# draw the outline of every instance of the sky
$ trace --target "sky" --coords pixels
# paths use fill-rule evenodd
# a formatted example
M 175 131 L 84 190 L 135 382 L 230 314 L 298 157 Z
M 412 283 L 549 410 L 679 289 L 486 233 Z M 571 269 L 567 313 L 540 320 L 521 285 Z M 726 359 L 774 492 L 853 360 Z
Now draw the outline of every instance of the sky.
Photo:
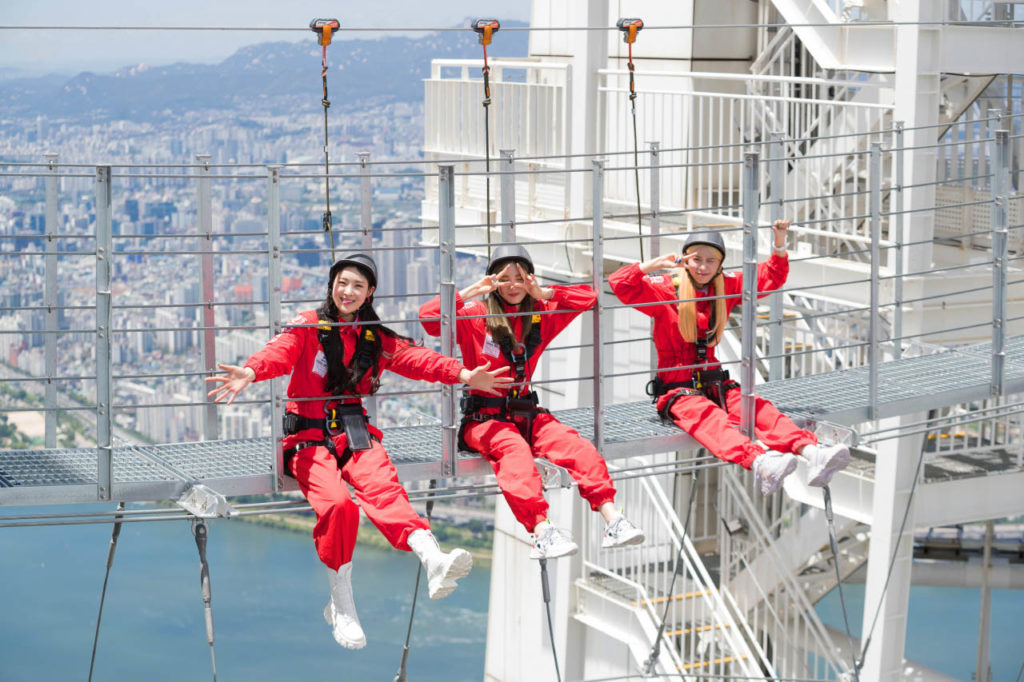
M 338 18 L 343 27 L 448 27 L 460 24 L 466 17 L 529 21 L 530 0 L 377 0 L 357 2 L 349 0 L 331 2 L 303 0 L 179 0 L 168 2 L 136 0 L 0 0 L 0 75 L 76 74 L 83 71 L 108 72 L 124 66 L 143 63 L 154 66 L 180 61 L 214 63 L 226 58 L 243 45 L 262 42 L 316 40 L 307 27 L 312 18 Z M 145 31 L 10 29 L 9 26 L 135 26 L 274 27 L 304 29 L 292 31 Z M 365 38 L 372 34 L 356 32 L 341 37 Z

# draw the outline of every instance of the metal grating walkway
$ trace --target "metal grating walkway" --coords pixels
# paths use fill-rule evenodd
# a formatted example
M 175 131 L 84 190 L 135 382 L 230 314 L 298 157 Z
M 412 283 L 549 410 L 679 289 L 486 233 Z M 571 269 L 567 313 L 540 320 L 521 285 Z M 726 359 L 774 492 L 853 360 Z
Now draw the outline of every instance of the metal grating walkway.
M 276 449 L 269 438 L 259 439 L 119 447 L 113 449 L 113 500 L 134 501 L 177 499 L 191 484 L 200 481 L 226 495 L 269 493 L 275 489 L 272 472 Z M 960 349 L 885 363 L 879 367 L 877 407 L 881 416 L 901 414 L 980 399 L 990 396 L 991 344 L 981 344 Z M 0 505 L 30 505 L 92 502 L 97 500 L 96 448 L 0 451 Z M 757 392 L 785 411 L 850 425 L 868 420 L 869 372 L 865 367 L 762 384 Z M 694 448 L 695 442 L 672 425 L 662 423 L 649 401 L 608 404 L 605 409 L 605 455 L 608 459 Z M 387 429 L 385 443 L 404 481 L 440 478 L 441 429 L 436 425 Z M 1005 367 L 1006 393 L 1024 392 L 1024 336 L 1007 340 Z M 557 417 L 587 438 L 593 438 L 593 408 L 577 408 L 556 412 Z M 460 453 L 459 477 L 487 476 L 491 467 L 476 454 Z

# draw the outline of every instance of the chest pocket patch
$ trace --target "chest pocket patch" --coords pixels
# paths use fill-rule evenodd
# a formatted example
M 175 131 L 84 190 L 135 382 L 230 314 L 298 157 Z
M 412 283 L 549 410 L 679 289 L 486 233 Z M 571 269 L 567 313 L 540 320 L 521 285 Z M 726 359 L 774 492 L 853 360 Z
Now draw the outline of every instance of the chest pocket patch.
M 322 378 L 326 376 L 328 367 L 327 366 L 327 359 L 322 349 L 319 349 L 314 359 L 312 371 Z
M 487 333 L 484 342 L 482 352 L 484 355 L 496 358 L 500 355 L 500 346 L 494 342 L 489 332 Z

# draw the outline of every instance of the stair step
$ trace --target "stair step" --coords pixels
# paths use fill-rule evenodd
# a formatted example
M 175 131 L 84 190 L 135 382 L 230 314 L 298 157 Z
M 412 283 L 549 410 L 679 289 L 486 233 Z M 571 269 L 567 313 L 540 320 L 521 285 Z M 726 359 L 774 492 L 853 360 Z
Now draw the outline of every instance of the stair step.
M 695 597 L 708 595 L 712 594 L 712 590 L 700 590 L 697 591 L 673 595 L 666 597 L 660 597 L 648 600 L 636 601 L 632 602 L 634 606 L 642 606 L 647 605 L 662 604 L 668 601 L 676 601 L 686 599 L 690 599 Z
M 684 664 L 677 669 L 681 671 L 688 671 L 697 668 L 702 668 L 709 667 L 713 665 L 719 665 L 747 659 L 748 657 L 745 653 L 738 656 L 728 656 L 707 661 L 698 661 Z
M 690 634 L 710 631 L 727 627 L 731 625 L 730 623 L 722 623 L 720 624 L 703 625 L 669 632 L 665 633 L 670 636 L 688 635 Z

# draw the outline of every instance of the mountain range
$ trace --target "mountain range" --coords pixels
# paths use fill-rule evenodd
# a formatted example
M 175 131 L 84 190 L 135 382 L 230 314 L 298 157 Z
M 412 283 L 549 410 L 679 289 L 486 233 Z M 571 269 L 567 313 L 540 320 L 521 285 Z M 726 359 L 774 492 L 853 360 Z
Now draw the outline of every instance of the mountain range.
M 322 50 L 312 32 L 307 42 L 267 42 L 246 46 L 218 64 L 176 63 L 164 66 L 137 65 L 106 74 L 83 72 L 70 78 L 50 76 L 0 81 L 0 107 L 10 117 L 71 118 L 97 121 L 121 119 L 155 120 L 173 117 L 185 111 L 208 109 L 241 109 L 256 107 L 265 113 L 319 111 L 322 97 L 321 62 Z M 433 32 L 420 37 L 388 36 L 377 39 L 335 40 L 327 49 L 329 100 L 338 107 L 359 106 L 360 101 L 423 101 L 423 79 L 429 76 L 431 58 L 478 58 L 483 54 L 475 33 L 468 28 L 468 20 L 464 31 Z M 527 55 L 527 31 L 515 31 L 495 34 L 487 56 L 521 57 Z M 510 21 L 507 27 L 527 25 Z

